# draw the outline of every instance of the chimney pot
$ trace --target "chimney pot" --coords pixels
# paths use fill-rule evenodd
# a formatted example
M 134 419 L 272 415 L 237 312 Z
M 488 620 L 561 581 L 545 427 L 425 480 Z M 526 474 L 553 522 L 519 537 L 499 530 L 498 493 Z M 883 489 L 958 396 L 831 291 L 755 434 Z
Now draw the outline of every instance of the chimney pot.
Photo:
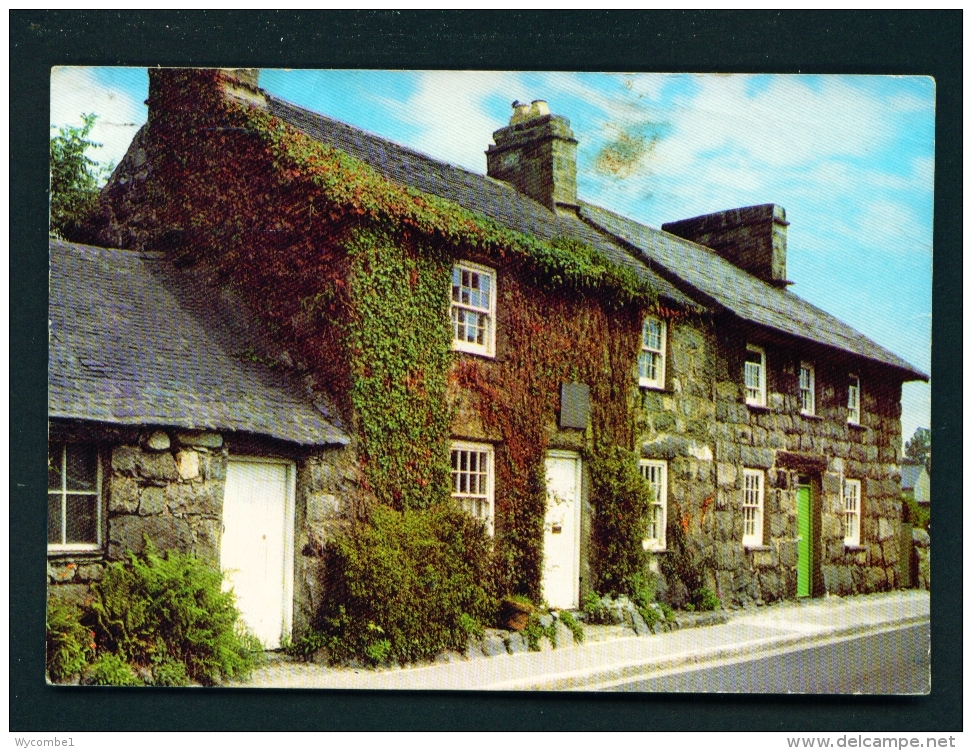
M 514 110 L 509 125 L 493 133 L 494 144 L 487 149 L 487 175 L 513 185 L 518 191 L 542 204 L 552 211 L 575 215 L 579 207 L 576 186 L 576 156 L 577 142 L 566 118 L 551 114 L 546 100 L 535 100 L 528 105 L 515 100 L 512 105 Z

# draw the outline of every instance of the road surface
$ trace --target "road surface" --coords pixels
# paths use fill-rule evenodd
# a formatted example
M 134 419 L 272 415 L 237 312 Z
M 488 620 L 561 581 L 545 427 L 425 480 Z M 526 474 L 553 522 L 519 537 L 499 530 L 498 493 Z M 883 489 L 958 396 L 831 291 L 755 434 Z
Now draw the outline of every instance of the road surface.
M 647 678 L 641 678 L 596 687 L 603 690 L 668 692 L 825 693 L 904 694 L 927 693 L 930 689 L 930 629 L 927 622 L 867 635 L 853 637 L 822 645 L 766 657 L 759 657 Z

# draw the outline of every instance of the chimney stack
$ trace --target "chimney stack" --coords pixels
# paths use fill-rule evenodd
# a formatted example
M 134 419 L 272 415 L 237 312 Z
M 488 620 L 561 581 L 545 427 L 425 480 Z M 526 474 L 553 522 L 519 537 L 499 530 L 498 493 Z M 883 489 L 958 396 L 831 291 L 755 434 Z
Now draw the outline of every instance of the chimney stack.
M 566 118 L 551 114 L 547 102 L 536 99 L 529 105 L 514 101 L 510 125 L 493 132 L 494 144 L 486 151 L 488 176 L 510 183 L 519 191 L 555 212 L 575 214 L 578 209 L 576 182 L 576 158 L 577 142 Z
M 789 224 L 783 207 L 773 204 L 765 204 L 728 210 L 663 224 L 662 230 L 708 247 L 729 262 L 770 284 L 783 288 L 792 283 L 786 279 L 786 228 Z

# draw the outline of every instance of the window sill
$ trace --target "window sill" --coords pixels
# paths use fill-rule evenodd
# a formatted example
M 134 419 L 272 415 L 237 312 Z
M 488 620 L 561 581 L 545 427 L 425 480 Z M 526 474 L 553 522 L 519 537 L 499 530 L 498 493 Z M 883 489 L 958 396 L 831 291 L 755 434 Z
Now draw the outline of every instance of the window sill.
M 640 389 L 661 392 L 665 392 L 666 390 L 665 386 L 657 383 L 649 381 L 640 380 L 638 385 Z
M 799 412 L 800 416 L 806 419 L 816 421 L 823 421 L 824 417 L 814 414 L 807 413 L 803 412 Z
M 865 426 L 860 423 L 857 423 L 848 421 L 847 423 L 848 427 L 861 430 L 865 430 L 866 428 Z
M 771 546 L 763 545 L 754 545 L 744 544 L 744 548 L 746 552 L 767 552 L 772 550 Z
M 453 342 L 452 351 L 464 354 L 476 356 L 488 359 L 496 359 L 495 353 L 482 349 L 464 348 Z
M 49 548 L 47 552 L 48 559 L 69 560 L 100 561 L 104 558 L 105 552 L 103 548 L 83 549 L 66 549 L 62 548 L 54 549 Z
M 771 408 L 764 404 L 760 404 L 748 402 L 746 402 L 746 406 L 750 409 L 754 411 L 761 412 L 767 412 L 771 411 Z
M 866 547 L 859 544 L 849 544 L 845 543 L 844 546 L 845 552 L 863 552 L 867 550 Z

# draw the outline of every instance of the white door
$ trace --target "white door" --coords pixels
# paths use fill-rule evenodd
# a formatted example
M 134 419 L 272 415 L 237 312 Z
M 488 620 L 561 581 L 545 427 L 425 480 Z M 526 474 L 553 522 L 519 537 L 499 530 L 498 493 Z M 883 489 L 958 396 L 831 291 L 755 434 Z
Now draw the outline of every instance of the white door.
M 569 609 L 578 607 L 579 596 L 581 465 L 580 456 L 573 452 L 549 451 L 546 458 L 547 505 L 544 529 L 544 554 L 543 597 L 551 608 Z
M 233 588 L 243 621 L 268 649 L 279 648 L 282 634 L 290 634 L 292 616 L 293 542 L 293 492 L 294 472 L 292 464 L 271 461 L 231 459 L 228 464 L 223 509 L 223 531 L 221 541 L 221 567 L 225 573 L 224 589 Z

